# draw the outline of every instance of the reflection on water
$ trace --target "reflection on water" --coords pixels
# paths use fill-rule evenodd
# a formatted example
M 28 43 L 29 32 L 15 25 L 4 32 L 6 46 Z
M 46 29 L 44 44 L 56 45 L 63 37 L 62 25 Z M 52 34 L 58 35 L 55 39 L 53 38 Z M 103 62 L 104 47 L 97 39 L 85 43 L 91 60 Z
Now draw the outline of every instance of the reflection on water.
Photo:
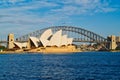
M 0 57 L 0 80 L 120 80 L 120 53 L 101 52 L 86 52 L 88 53 L 84 53 L 66 54 L 57 54 L 59 55 L 53 54 L 14 54 L 1 54 Z

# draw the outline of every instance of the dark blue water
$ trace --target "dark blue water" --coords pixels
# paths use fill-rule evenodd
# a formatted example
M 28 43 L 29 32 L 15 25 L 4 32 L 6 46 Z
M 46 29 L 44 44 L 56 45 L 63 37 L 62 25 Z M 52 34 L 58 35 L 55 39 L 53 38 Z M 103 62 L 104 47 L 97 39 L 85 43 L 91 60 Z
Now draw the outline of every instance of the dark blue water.
M 102 52 L 87 52 L 85 53 L 66 54 L 58 54 L 60 55 L 52 54 L 27 54 L 29 53 L 23 54 L 0 54 L 0 80 L 120 80 L 120 53 Z

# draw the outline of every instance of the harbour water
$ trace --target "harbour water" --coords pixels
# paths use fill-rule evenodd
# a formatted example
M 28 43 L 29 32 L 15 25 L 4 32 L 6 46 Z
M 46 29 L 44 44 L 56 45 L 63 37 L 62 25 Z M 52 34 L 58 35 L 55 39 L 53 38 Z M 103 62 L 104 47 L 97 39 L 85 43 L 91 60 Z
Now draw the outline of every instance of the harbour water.
M 36 54 L 38 53 L 32 54 L 28 53 L 22 54 L 0 54 L 0 80 L 120 80 L 120 52 L 84 52 L 82 53 L 61 54 Z

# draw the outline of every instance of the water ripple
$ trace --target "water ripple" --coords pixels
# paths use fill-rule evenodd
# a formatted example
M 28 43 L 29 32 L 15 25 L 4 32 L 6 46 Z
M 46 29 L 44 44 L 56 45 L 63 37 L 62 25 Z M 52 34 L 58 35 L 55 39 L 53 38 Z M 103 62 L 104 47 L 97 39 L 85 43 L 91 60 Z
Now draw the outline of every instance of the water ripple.
M 67 54 L 61 54 L 57 55 L 53 54 L 50 55 L 46 54 L 8 54 L 0 55 L 0 80 L 120 80 L 120 53 L 109 53 L 103 52 L 99 53 L 95 52 L 90 52 L 92 53 L 85 53 Z

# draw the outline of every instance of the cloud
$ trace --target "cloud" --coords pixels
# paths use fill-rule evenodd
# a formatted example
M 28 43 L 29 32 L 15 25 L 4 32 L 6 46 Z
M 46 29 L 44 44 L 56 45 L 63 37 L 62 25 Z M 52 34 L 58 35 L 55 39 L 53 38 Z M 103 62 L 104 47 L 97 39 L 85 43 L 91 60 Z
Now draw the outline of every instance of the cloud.
M 8 2 L 13 3 L 13 4 L 18 2 L 25 1 L 23 0 L 8 0 Z
M 1 1 L 0 2 L 0 27 L 3 27 L 7 29 L 5 30 L 9 32 L 14 31 L 16 35 L 17 34 L 21 34 L 26 33 L 30 30 L 36 30 L 36 26 L 38 28 L 37 26 L 42 26 L 58 24 L 65 22 L 63 21 L 68 21 L 72 16 L 79 15 L 88 15 L 93 14 L 93 15 L 97 13 L 103 13 L 112 12 L 118 9 L 109 5 L 110 1 L 102 0 L 50 0 L 52 1 L 48 0 L 3 0 Z M 21 31 L 22 29 L 23 33 L 20 33 L 20 29 Z M 40 28 L 42 27 L 38 27 Z M 17 33 L 18 31 L 19 33 Z M 10 29 L 11 28 L 13 29 Z
M 109 4 L 109 0 L 108 2 L 105 0 L 68 0 L 70 1 L 65 0 L 61 3 L 65 5 L 60 8 L 51 10 L 54 12 L 52 13 L 57 13 L 61 14 L 59 13 L 63 14 L 62 13 L 66 15 L 78 15 L 83 14 L 87 15 L 92 14 L 101 13 L 112 12 L 118 9 L 113 7 L 112 8 Z

